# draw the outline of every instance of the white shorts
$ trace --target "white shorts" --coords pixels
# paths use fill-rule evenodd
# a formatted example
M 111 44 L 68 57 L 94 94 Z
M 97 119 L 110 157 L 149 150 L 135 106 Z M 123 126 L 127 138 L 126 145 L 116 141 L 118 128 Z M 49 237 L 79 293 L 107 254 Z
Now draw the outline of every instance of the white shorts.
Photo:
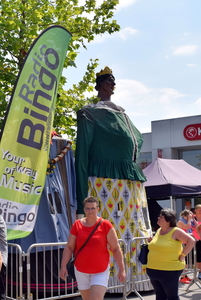
M 80 290 L 88 290 L 93 285 L 100 285 L 106 287 L 107 287 L 108 283 L 109 275 L 109 269 L 110 265 L 108 265 L 107 269 L 103 272 L 99 273 L 91 274 L 80 272 L 74 266 L 75 270 L 75 274 L 77 281 L 79 291 Z

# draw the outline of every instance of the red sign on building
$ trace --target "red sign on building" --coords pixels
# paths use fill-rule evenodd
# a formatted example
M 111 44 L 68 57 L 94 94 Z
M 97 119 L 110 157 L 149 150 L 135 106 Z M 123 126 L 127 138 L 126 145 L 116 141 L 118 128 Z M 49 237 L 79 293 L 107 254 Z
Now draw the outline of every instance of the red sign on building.
M 162 158 L 163 150 L 161 149 L 157 149 L 158 154 L 158 158 Z
M 183 134 L 186 139 L 189 140 L 201 140 L 201 122 L 200 124 L 196 124 L 188 125 L 184 128 Z

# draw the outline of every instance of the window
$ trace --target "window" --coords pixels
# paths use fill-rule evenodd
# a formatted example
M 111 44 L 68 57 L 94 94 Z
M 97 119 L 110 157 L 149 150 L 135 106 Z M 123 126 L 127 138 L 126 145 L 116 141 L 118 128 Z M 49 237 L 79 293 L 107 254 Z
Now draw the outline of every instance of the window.
M 189 164 L 196 168 L 200 169 L 201 171 L 201 150 L 191 150 L 189 151 L 179 151 L 179 158 L 184 160 Z
M 139 165 L 141 168 L 142 169 L 146 168 L 146 167 L 152 163 L 152 152 L 143 152 L 145 153 L 140 153 L 138 160 L 137 160 Z

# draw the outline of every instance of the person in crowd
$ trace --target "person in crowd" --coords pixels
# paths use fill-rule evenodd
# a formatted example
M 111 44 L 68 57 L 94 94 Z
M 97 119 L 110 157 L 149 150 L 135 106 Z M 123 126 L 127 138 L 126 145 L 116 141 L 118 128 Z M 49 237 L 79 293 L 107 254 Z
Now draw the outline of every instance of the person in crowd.
M 194 237 L 196 240 L 196 245 L 197 263 L 197 269 L 199 270 L 198 279 L 201 280 L 201 204 L 197 204 L 195 208 L 194 220 L 196 220 L 196 225 L 193 229 L 193 231 L 192 233 Z
M 123 257 L 118 241 L 116 233 L 111 223 L 107 220 L 102 219 L 102 223 L 101 223 L 84 248 L 79 253 L 75 261 L 75 273 L 79 290 L 83 299 L 84 300 L 102 300 L 106 291 L 109 275 L 109 250 L 112 252 L 117 263 L 119 270 L 117 277 L 121 283 L 125 281 L 126 276 Z M 72 253 L 76 254 L 100 219 L 97 214 L 99 209 L 99 201 L 92 196 L 85 198 L 83 205 L 86 217 L 76 220 L 71 229 L 69 238 L 63 253 L 60 272 L 60 276 L 64 281 L 68 274 L 66 266 L 72 255 Z
M 195 208 L 190 208 L 190 210 L 194 216 L 195 213 Z
M 178 222 L 177 221 L 177 226 L 182 229 L 186 232 L 190 234 L 192 234 L 193 230 L 196 226 L 195 227 L 195 222 L 194 217 L 191 211 L 187 209 L 186 209 L 182 211 L 181 210 L 180 217 L 180 218 Z
M 185 258 L 192 249 L 195 243 L 194 238 L 181 229 L 176 226 L 176 214 L 172 209 L 166 208 L 162 209 L 158 218 L 158 224 L 160 227 L 153 238 L 149 238 L 149 249 L 147 267 L 147 273 L 154 288 L 156 296 L 156 300 L 179 300 L 178 291 L 179 278 L 182 273 L 185 266 Z M 185 243 L 186 245 L 184 250 L 182 244 Z
M 6 275 L 7 257 L 8 256 L 7 249 L 7 235 L 6 224 L 2 216 L 0 214 L 0 300 L 6 300 L 6 294 L 5 281 Z
M 78 217 L 82 217 L 83 212 L 82 205 L 82 200 L 90 195 L 96 197 L 100 204 L 99 216 L 109 220 L 114 225 L 118 238 L 126 242 L 136 236 L 147 237 L 151 235 L 151 227 L 149 217 L 148 208 L 145 190 L 143 183 L 146 179 L 137 161 L 143 141 L 141 134 L 126 114 L 124 109 L 111 101 L 111 98 L 115 91 L 115 78 L 110 67 L 106 67 L 96 74 L 96 84 L 95 88 L 98 92 L 98 103 L 87 105 L 77 112 L 77 136 L 75 160 Z M 116 284 L 115 279 L 111 272 L 110 283 Z M 132 252 L 135 261 L 136 251 Z M 114 264 L 113 268 L 114 272 L 116 268 Z M 140 262 L 138 267 L 141 268 Z M 148 285 L 148 283 L 143 284 Z
M 194 219 L 193 213 L 190 210 L 186 209 L 180 212 L 180 218 L 178 222 L 177 221 L 177 226 L 182 229 L 189 234 L 192 234 L 193 230 L 195 227 L 197 223 Z M 192 279 L 187 276 L 188 275 L 182 274 L 180 280 L 181 283 L 189 284 L 190 283 Z M 186 269 L 188 267 L 187 263 L 186 265 Z

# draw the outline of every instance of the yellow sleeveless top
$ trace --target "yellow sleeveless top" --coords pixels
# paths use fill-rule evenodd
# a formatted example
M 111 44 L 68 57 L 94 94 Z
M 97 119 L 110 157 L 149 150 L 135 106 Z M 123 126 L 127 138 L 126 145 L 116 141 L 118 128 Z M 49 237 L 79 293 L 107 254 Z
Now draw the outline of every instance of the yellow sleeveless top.
M 158 230 L 156 234 L 152 240 L 149 244 L 148 262 L 146 267 L 151 269 L 162 270 L 180 270 L 184 269 L 185 265 L 185 261 L 181 261 L 179 260 L 179 256 L 182 252 L 183 249 L 181 241 L 177 241 L 172 238 L 172 234 L 177 230 L 177 227 L 174 227 L 170 232 L 164 235 L 160 235 L 161 228 Z

